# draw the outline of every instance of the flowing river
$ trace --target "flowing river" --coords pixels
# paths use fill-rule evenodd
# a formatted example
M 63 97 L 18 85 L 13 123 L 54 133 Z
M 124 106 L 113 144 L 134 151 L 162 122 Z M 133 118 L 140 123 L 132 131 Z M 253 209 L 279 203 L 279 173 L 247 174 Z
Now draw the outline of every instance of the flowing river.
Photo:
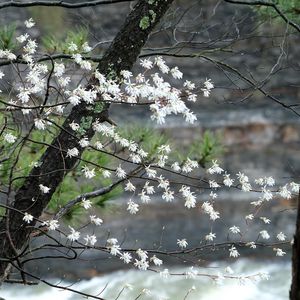
M 183 276 L 171 276 L 166 279 L 162 278 L 158 273 L 132 270 L 126 271 L 119 271 L 107 274 L 100 277 L 95 277 L 89 280 L 83 280 L 69 287 L 94 295 L 98 295 L 106 299 L 131 300 L 136 299 L 144 288 L 151 291 L 150 295 L 144 294 L 137 299 L 154 299 L 157 300 L 163 299 L 178 300 L 216 300 L 214 299 L 247 300 L 261 299 L 268 300 L 281 300 L 288 299 L 288 294 L 291 277 L 291 270 L 289 262 L 271 261 L 263 261 L 257 262 L 246 259 L 241 259 L 230 266 L 234 271 L 234 275 L 251 275 L 260 272 L 268 272 L 270 276 L 269 280 L 265 280 L 254 282 L 250 281 L 242 282 L 232 279 L 226 279 L 221 284 L 217 284 L 208 278 L 198 277 L 195 279 L 187 278 Z M 0 288 L 0 296 L 7 300 L 70 300 L 85 299 L 81 296 L 73 293 L 52 288 L 44 284 L 36 286 L 5 285 Z M 221 268 L 216 268 L 212 264 L 208 268 L 198 269 L 199 273 L 207 273 L 216 274 L 223 271 L 227 265 L 224 261 Z M 179 267 L 168 271 L 179 273 L 184 273 L 188 268 Z M 132 288 L 127 288 L 118 296 L 125 284 L 130 284 Z M 51 280 L 52 283 L 59 282 Z

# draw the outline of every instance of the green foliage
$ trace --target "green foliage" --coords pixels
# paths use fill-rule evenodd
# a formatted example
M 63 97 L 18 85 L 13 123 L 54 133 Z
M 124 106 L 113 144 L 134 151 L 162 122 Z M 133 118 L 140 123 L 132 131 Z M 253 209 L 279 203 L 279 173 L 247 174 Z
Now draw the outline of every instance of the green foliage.
M 59 7 L 47 7 L 38 6 L 34 7 L 28 7 L 27 9 L 35 22 L 38 26 L 39 30 L 41 30 L 41 37 L 51 33 L 55 33 L 55 35 L 58 39 L 62 39 L 65 35 L 71 23 L 68 18 L 68 13 L 63 8 Z
M 87 28 L 81 27 L 79 27 L 74 30 L 69 30 L 66 34 L 66 35 L 63 39 L 59 39 L 56 35 L 50 34 L 51 35 L 46 35 L 42 40 L 42 44 L 47 51 L 50 52 L 58 52 L 68 54 L 72 54 L 72 53 L 68 48 L 70 43 L 73 42 L 78 48 L 79 53 L 80 52 L 84 52 L 82 48 L 84 43 L 88 42 L 88 32 Z
M 3 49 L 13 50 L 15 48 L 14 37 L 16 29 L 16 28 L 15 24 L 11 25 L 6 25 L 0 28 L 0 48 Z
M 148 127 L 144 126 L 140 126 L 135 124 L 124 128 L 124 129 L 119 130 L 121 135 L 127 139 L 137 141 L 145 151 L 149 153 L 149 158 L 150 158 L 154 157 L 157 152 L 157 148 L 163 144 L 169 144 L 167 136 L 162 133 L 160 133 Z
M 299 22 L 300 20 L 300 0 L 273 0 L 272 2 L 282 11 L 289 20 L 295 22 Z M 278 14 L 272 7 L 260 6 L 255 8 L 256 10 L 262 18 L 267 19 L 275 19 L 275 20 L 280 22 L 284 22 L 283 20 Z
M 189 155 L 188 156 L 192 158 L 197 160 L 199 164 L 203 167 L 213 159 L 214 159 L 219 156 L 224 152 L 224 149 L 220 141 L 221 141 L 221 137 L 215 134 L 210 131 L 206 130 L 200 140 L 193 143 L 192 144 L 189 151 Z
M 140 20 L 139 27 L 143 30 L 147 29 L 150 25 L 150 20 L 149 16 L 145 16 Z
M 58 211 L 61 207 L 81 194 L 93 191 L 93 190 L 107 186 L 112 183 L 112 179 L 106 179 L 101 176 L 101 172 L 98 168 L 95 176 L 91 181 L 83 178 L 81 169 L 85 164 L 85 162 L 81 162 L 76 169 L 75 169 L 68 174 L 58 189 L 57 189 L 48 205 L 47 210 L 51 213 Z M 104 167 L 111 164 L 111 157 L 104 153 L 87 149 L 82 155 L 82 159 L 85 160 L 94 162 Z M 91 200 L 95 207 L 104 207 L 106 202 L 118 196 L 122 191 L 122 187 L 117 187 L 111 191 L 111 192 L 93 199 Z M 72 208 L 64 217 L 67 222 L 75 223 L 82 219 L 85 210 L 80 203 Z

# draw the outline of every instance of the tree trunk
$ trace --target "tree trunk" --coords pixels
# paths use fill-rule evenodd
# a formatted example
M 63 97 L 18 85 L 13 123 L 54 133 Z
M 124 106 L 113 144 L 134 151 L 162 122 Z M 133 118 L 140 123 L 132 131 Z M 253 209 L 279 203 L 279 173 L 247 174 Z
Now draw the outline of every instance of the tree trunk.
M 76 164 L 78 160 L 75 158 L 70 158 L 66 159 L 66 153 L 58 150 L 61 149 L 66 150 L 75 147 L 79 148 L 77 138 L 69 134 L 70 131 L 73 135 L 77 134 L 70 129 L 69 124 L 73 121 L 80 124 L 81 119 L 88 116 L 95 120 L 97 117 L 101 122 L 106 120 L 108 112 L 108 106 L 104 106 L 100 113 L 92 110 L 84 102 L 73 108 L 63 125 L 63 129 L 53 141 L 50 147 L 48 147 L 40 159 L 40 166 L 32 169 L 21 188 L 16 193 L 13 204 L 13 209 L 7 210 L 5 216 L 0 223 L 0 282 L 6 278 L 10 264 L 9 261 L 16 261 L 16 250 L 21 250 L 29 241 L 29 235 L 35 222 L 30 223 L 31 227 L 27 227 L 23 220 L 23 215 L 17 211 L 27 212 L 38 219 L 47 206 L 53 194 L 66 175 Z M 140 0 L 131 12 L 127 17 L 124 24 L 99 64 L 98 69 L 103 75 L 113 74 L 118 75 L 121 70 L 130 70 L 136 60 L 150 33 L 163 16 L 174 0 L 158 0 L 152 1 Z M 52 188 L 48 194 L 39 194 L 39 183 Z M 90 139 L 95 134 L 91 127 L 84 135 Z M 95 79 L 92 78 L 89 85 L 93 84 Z M 143 23 L 141 27 L 141 20 L 149 20 Z M 32 198 L 38 201 L 33 202 Z
M 300 190 L 299 192 L 297 208 L 296 231 L 295 229 L 294 241 L 292 249 L 292 282 L 290 292 L 290 299 L 293 300 L 300 300 Z

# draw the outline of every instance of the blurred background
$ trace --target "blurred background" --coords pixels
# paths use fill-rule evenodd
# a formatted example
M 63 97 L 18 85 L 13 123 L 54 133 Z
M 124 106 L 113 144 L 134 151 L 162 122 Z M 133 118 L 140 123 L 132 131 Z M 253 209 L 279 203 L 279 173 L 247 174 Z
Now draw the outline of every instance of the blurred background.
M 191 107 L 198 119 L 194 125 L 187 125 L 181 118 L 171 117 L 166 124 L 159 126 L 150 121 L 148 108 L 113 105 L 110 110 L 112 119 L 121 127 L 154 128 L 165 135 L 180 150 L 188 152 L 193 144 L 209 150 L 209 155 L 204 159 L 218 158 L 223 168 L 233 175 L 242 170 L 252 179 L 264 176 L 273 176 L 277 182 L 299 181 L 300 161 L 299 151 L 300 133 L 299 103 L 300 89 L 299 71 L 300 45 L 299 34 L 279 18 L 273 11 L 262 8 L 231 4 L 224 1 L 198 1 L 187 0 L 175 2 L 155 31 L 151 35 L 140 57 L 162 56 L 170 66 L 178 66 L 186 79 L 201 85 L 207 78 L 212 78 L 215 88 L 208 99 L 201 96 Z M 234 263 L 232 268 L 238 273 L 249 274 L 264 270 L 270 272 L 271 280 L 257 284 L 243 284 L 229 281 L 217 289 L 213 280 L 172 278 L 165 282 L 156 274 L 124 270 L 125 265 L 121 261 L 91 252 L 84 252 L 77 261 L 55 260 L 42 260 L 29 266 L 30 270 L 54 280 L 62 280 L 73 283 L 80 278 L 77 287 L 88 292 L 100 291 L 108 282 L 108 287 L 102 295 L 114 300 L 125 281 L 136 287 L 119 299 L 134 299 L 143 288 L 153 290 L 154 295 L 148 299 L 183 299 L 193 285 L 197 288 L 189 294 L 187 299 L 218 299 L 221 295 L 233 299 L 288 299 L 290 272 L 290 254 L 287 246 L 285 259 L 278 259 L 270 249 L 262 248 L 255 252 L 249 248 L 239 250 L 244 258 Z M 175 249 L 179 231 L 188 241 L 190 246 L 197 246 L 202 238 L 212 230 L 220 237 L 226 236 L 228 227 L 239 224 L 241 217 L 247 214 L 249 202 L 257 200 L 258 195 L 223 189 L 214 207 L 222 214 L 222 221 L 214 223 L 214 227 L 196 210 L 188 212 L 180 201 L 170 204 L 157 200 L 143 207 L 134 218 L 126 212 L 127 195 L 120 193 L 97 211 L 105 223 L 96 234 L 99 240 L 112 236 L 124 241 L 122 246 L 130 247 Z M 135 1 L 73 9 L 53 7 L 7 8 L 0 10 L 0 18 L 2 43 L 11 30 L 16 35 L 23 33 L 23 21 L 31 17 L 37 22 L 33 34 L 46 53 L 67 53 L 63 43 L 72 38 L 88 40 L 90 45 L 97 45 L 92 53 L 94 57 L 101 57 L 120 28 L 126 16 L 133 6 Z M 277 202 L 266 207 L 263 215 L 271 220 L 272 232 L 283 231 L 291 240 L 294 229 L 295 212 L 292 208 L 296 202 L 292 200 Z M 27 287 L 21 298 L 16 286 L 6 286 L 0 290 L 0 295 L 6 299 L 44 299 L 80 299 L 65 292 L 60 292 L 42 285 L 38 288 Z M 194 258 L 203 272 L 208 272 L 216 267 L 216 261 L 221 270 L 233 262 L 223 248 L 199 254 Z M 297 22 L 299 13 L 297 1 L 291 7 L 286 3 L 282 8 L 291 20 Z M 188 261 L 167 259 L 167 263 L 180 270 L 189 265 Z M 261 224 L 255 222 L 251 228 L 254 241 Z M 204 190 L 199 199 L 204 201 L 209 196 Z M 5 73 L 9 72 L 9 67 L 5 67 Z M 270 238 L 275 241 L 276 234 Z

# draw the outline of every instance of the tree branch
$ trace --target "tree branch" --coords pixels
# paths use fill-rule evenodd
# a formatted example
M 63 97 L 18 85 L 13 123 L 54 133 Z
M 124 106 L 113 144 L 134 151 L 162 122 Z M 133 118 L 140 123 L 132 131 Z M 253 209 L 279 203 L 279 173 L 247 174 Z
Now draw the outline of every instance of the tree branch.
M 270 2 L 260 1 L 252 1 L 250 2 L 246 1 L 228 0 L 222 0 L 225 2 L 233 4 L 245 5 L 254 6 L 264 6 L 273 8 L 282 19 L 288 24 L 299 32 L 300 32 L 300 26 L 297 24 L 288 19 L 284 13 L 280 10 L 276 4 Z
M 11 1 L 0 4 L 0 9 L 11 7 L 23 8 L 24 7 L 42 6 L 51 7 L 61 7 L 69 9 L 72 9 L 86 7 L 92 7 L 100 5 L 111 4 L 127 2 L 131 2 L 133 0 L 96 0 L 94 1 L 88 1 L 76 3 L 74 3 L 63 1 L 39 1 L 21 2 Z

